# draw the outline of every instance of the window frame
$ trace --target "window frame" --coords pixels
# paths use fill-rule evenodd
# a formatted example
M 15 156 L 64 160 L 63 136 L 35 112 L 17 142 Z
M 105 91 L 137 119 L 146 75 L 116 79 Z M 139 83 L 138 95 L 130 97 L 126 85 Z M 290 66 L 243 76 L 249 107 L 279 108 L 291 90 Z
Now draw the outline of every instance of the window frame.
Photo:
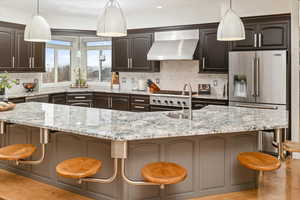
M 106 86 L 110 86 L 111 82 L 110 81 L 106 82 L 104 82 L 100 80 L 101 76 L 101 73 L 99 73 L 99 77 L 98 81 L 88 81 L 87 72 L 87 54 L 88 50 L 97 50 L 101 51 L 106 50 L 111 50 L 112 52 L 112 45 L 100 46 L 87 46 L 87 42 L 90 42 L 102 40 L 112 40 L 109 38 L 102 39 L 100 38 L 92 37 L 90 38 L 86 38 L 82 39 L 81 44 L 81 54 L 82 56 L 81 63 L 82 61 L 81 65 L 84 69 L 86 73 L 86 78 L 88 86 L 89 85 Z M 100 69 L 99 70 L 100 72 Z
M 70 46 L 63 45 L 47 44 L 46 42 L 46 48 L 50 48 L 54 49 L 54 66 L 55 72 L 54 79 L 55 79 L 53 83 L 44 83 L 43 80 L 43 76 L 41 73 L 41 86 L 42 88 L 62 86 L 68 86 L 72 84 L 74 78 L 73 77 L 73 73 L 74 65 L 76 62 L 75 57 L 76 45 L 76 38 L 64 36 L 54 37 L 56 36 L 52 37 L 52 40 L 56 40 L 68 42 L 70 42 L 73 44 Z M 58 82 L 58 50 L 70 50 L 70 81 Z

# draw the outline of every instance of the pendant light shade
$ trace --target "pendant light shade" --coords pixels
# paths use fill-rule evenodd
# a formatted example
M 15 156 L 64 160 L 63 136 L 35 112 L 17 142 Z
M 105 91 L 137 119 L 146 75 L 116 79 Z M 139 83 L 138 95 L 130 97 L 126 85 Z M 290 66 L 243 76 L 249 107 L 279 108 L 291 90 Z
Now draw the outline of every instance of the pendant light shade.
M 117 0 L 109 0 L 105 7 L 104 13 L 100 16 L 98 20 L 97 31 L 97 36 L 110 37 L 119 37 L 126 36 L 127 34 L 127 23 L 123 12 Z
M 232 10 L 232 5 L 230 0 L 230 7 L 225 14 L 220 22 L 218 29 L 217 38 L 217 40 L 222 41 L 232 41 L 245 40 L 245 28 L 243 23 L 240 17 Z
M 37 2 L 37 15 L 36 15 L 32 18 L 31 22 L 28 23 L 25 28 L 24 39 L 25 41 L 36 42 L 47 42 L 51 40 L 51 29 L 49 25 L 45 19 L 41 16 L 39 14 L 39 0 Z

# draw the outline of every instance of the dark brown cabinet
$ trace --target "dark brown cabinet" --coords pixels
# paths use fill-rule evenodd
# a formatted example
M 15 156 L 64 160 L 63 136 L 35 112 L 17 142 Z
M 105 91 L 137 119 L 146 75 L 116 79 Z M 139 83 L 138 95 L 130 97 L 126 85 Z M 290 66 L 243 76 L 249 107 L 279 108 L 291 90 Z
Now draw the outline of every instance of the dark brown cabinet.
M 126 111 L 130 111 L 130 96 L 128 95 L 112 95 L 111 98 L 111 109 L 116 110 Z
M 150 110 L 150 97 L 147 95 L 132 95 L 131 98 L 131 111 L 136 112 L 149 112 Z
M 159 62 L 151 61 L 147 61 L 147 54 L 151 47 L 154 40 L 154 33 L 143 33 L 141 34 L 130 34 L 126 37 L 118 38 L 113 39 L 113 54 L 112 52 L 113 62 L 112 71 L 117 72 L 155 72 L 159 71 Z
M 94 96 L 94 107 L 96 108 L 109 109 L 110 107 L 110 99 L 111 99 L 109 94 L 107 93 L 95 93 Z
M 268 50 L 285 49 L 289 49 L 290 24 L 290 20 L 284 20 L 276 21 L 276 19 L 272 20 L 271 19 L 266 21 L 260 21 L 260 19 L 257 19 L 257 22 L 246 22 L 245 25 L 246 35 L 246 39 L 241 41 L 232 42 L 232 50 Z
M 254 48 L 256 48 L 257 44 L 257 32 L 258 32 L 257 28 L 258 28 L 256 24 L 245 24 L 245 33 L 246 39 L 241 41 L 233 42 L 232 45 L 233 50 L 246 50 Z
M 14 60 L 13 62 L 15 50 L 15 30 L 10 28 L 4 27 L 0 27 L 0 70 L 3 71 L 7 71 L 11 70 Z
M 67 103 L 66 99 L 66 95 L 65 93 L 62 93 L 58 94 L 54 94 L 50 95 L 50 103 L 57 104 L 66 105 Z
M 209 72 L 215 73 L 217 72 L 224 73 L 228 72 L 228 50 L 229 48 L 228 43 L 219 41 L 217 41 L 217 26 L 214 28 L 204 29 L 200 29 L 200 47 L 199 51 L 200 57 L 199 55 L 200 61 L 200 73 L 211 73 Z
M 25 26 L 8 23 L 0 23 L 0 71 L 17 72 L 45 72 L 45 43 L 36 43 L 28 42 L 24 41 L 24 32 Z
M 21 98 L 10 98 L 9 101 L 10 102 L 17 104 L 20 103 L 25 103 L 25 98 L 23 97 L 19 97 Z
M 130 109 L 130 96 L 126 94 L 120 94 L 102 93 L 95 93 L 94 96 L 94 107 L 96 108 L 109 109 L 118 110 L 129 111 Z

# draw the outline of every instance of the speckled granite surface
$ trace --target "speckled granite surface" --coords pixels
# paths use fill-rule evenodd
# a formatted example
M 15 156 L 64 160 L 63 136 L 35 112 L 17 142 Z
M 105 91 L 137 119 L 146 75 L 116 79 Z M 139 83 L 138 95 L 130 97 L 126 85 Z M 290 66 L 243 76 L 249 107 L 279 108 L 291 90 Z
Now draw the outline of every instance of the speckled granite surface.
M 51 94 L 67 92 L 98 92 L 117 93 L 127 94 L 146 95 L 151 95 L 151 93 L 147 91 L 136 91 L 121 89 L 123 90 L 112 90 L 108 87 L 102 87 L 75 89 L 70 88 L 66 87 L 56 87 L 58 88 L 54 88 L 42 89 L 39 91 L 27 93 L 8 94 L 8 98 L 30 97 L 34 96 Z M 213 95 L 195 95 L 192 97 L 196 98 L 209 99 L 224 100 L 228 100 L 228 98 L 221 95 L 211 94 Z
M 216 106 L 208 106 L 201 110 L 194 111 L 194 117 L 193 121 L 182 119 L 176 119 L 168 117 L 166 112 L 138 113 L 90 108 L 40 103 L 24 103 L 18 105 L 13 111 L 3 112 L 0 113 L 0 119 L 7 122 L 36 127 L 45 128 L 104 139 L 113 140 L 138 140 L 185 136 L 208 135 L 212 134 L 242 132 L 262 130 L 267 130 L 277 128 L 288 128 L 288 113 L 285 111 L 263 110 L 244 108 Z M 177 113 L 180 111 L 176 111 L 172 113 Z

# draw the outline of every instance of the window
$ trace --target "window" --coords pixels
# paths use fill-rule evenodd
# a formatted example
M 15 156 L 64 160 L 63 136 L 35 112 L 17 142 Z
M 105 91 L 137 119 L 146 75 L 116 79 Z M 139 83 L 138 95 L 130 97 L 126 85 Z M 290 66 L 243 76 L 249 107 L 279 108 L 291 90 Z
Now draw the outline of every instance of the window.
M 47 43 L 46 52 L 46 73 L 43 73 L 43 83 L 52 83 L 67 82 L 71 81 L 71 60 L 72 42 L 66 41 L 53 40 Z
M 89 41 L 85 43 L 86 51 L 86 69 L 87 81 L 90 82 L 110 82 L 111 78 L 112 53 L 111 46 L 111 40 L 107 41 Z

